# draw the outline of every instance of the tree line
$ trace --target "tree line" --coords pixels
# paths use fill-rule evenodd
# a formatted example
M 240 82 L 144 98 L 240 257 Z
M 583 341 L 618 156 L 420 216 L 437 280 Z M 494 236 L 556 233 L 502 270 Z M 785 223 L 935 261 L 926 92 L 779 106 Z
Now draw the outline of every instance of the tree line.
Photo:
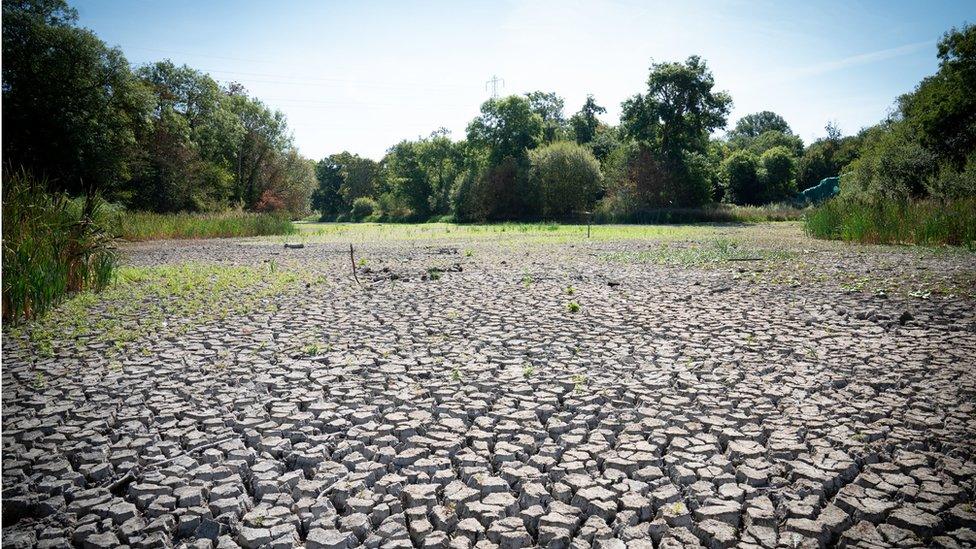
M 314 162 L 302 157 L 296 150 L 284 116 L 250 95 L 239 84 L 221 85 L 201 71 L 163 61 L 132 69 L 118 48 L 109 48 L 91 31 L 77 26 L 77 13 L 62 0 L 13 0 L 3 3 L 3 154 L 6 171 L 23 169 L 55 189 L 77 195 L 93 191 L 134 209 L 162 212 L 220 210 L 238 208 L 261 211 L 285 211 L 299 216 L 309 212 L 309 196 L 317 185 Z
M 310 209 L 326 220 L 421 221 L 431 219 L 486 221 L 521 219 L 562 219 L 593 211 L 620 221 L 643 211 L 722 202 L 751 205 L 793 201 L 798 191 L 817 184 L 822 178 L 844 174 L 842 192 L 887 199 L 972 196 L 976 190 L 976 32 L 972 25 L 950 30 L 939 43 L 939 71 L 898 100 L 897 108 L 885 121 L 847 137 L 833 124 L 827 124 L 825 137 L 806 145 L 779 114 L 767 111 L 746 115 L 721 137 L 733 104 L 729 94 L 718 89 L 705 60 L 698 58 L 651 64 L 645 89 L 622 102 L 620 123 L 612 126 L 599 118 L 607 111 L 590 95 L 578 112 L 566 116 L 564 101 L 557 93 L 540 91 L 487 100 L 457 141 L 444 129 L 393 145 L 379 161 L 342 151 L 313 163 L 296 152 L 285 118 L 235 84 L 222 86 L 202 72 L 166 61 L 131 69 L 121 53 L 76 24 L 76 14 L 61 0 L 15 0 L 3 3 L 4 27 L 3 45 L 4 155 L 8 167 L 21 166 L 76 194 L 92 188 L 131 208 L 158 211 L 243 209 L 305 215 Z

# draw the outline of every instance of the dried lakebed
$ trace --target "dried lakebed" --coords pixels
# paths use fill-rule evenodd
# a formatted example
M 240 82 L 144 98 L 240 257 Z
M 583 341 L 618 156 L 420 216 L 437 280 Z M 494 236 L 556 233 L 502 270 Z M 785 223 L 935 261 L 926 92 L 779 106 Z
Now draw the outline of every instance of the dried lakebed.
M 102 295 L 75 300 L 35 325 L 3 333 L 3 547 L 11 547 L 527 547 L 664 547 L 971 546 L 976 543 L 976 320 L 972 253 L 814 243 L 789 226 L 770 231 L 734 227 L 672 239 L 504 239 L 361 240 L 356 243 L 357 284 L 342 235 L 286 250 L 274 239 L 127 245 L 121 282 Z

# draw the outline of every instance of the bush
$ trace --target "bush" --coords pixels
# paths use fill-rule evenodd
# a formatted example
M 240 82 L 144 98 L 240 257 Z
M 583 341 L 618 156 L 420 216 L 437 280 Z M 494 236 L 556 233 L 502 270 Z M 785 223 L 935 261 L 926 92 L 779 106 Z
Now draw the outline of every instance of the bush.
M 589 209 L 598 190 L 602 179 L 599 162 L 587 148 L 572 142 L 559 142 L 530 151 L 530 178 L 532 183 L 538 190 L 541 199 L 542 215 L 549 218 L 566 216 L 580 210 Z
M 371 198 L 367 197 L 360 197 L 353 200 L 350 216 L 353 221 L 362 221 L 379 210 L 377 202 Z
M 790 199 L 796 192 L 795 180 L 796 164 L 793 155 L 786 147 L 778 146 L 765 151 L 760 157 L 764 194 L 763 202 L 774 202 Z
M 903 122 L 895 122 L 879 128 L 868 136 L 861 152 L 861 157 L 852 163 L 852 173 L 850 178 L 845 177 L 841 189 L 843 194 L 858 195 L 863 199 L 876 200 L 880 199 L 902 201 L 912 198 L 921 198 L 927 195 L 927 182 L 937 171 L 937 163 L 935 155 L 924 148 L 909 126 Z
M 931 200 L 906 200 L 902 201 L 887 199 L 869 200 L 855 196 L 841 196 L 828 201 L 804 217 L 805 231 L 813 237 L 868 243 L 941 245 L 963 245 L 972 248 L 976 247 L 976 198 L 970 197 L 951 201 Z
M 256 211 L 265 213 L 278 212 L 285 210 L 285 205 L 284 200 L 271 189 L 267 189 L 262 194 L 255 207 Z
M 722 169 L 725 185 L 725 200 L 737 204 L 747 204 L 754 205 L 763 202 L 763 191 L 760 176 L 760 162 L 758 157 L 749 151 L 735 151 L 722 163 Z
M 2 316 L 6 320 L 15 322 L 36 317 L 59 302 L 69 293 L 87 290 L 100 290 L 110 282 L 117 260 L 112 244 L 112 232 L 117 222 L 115 211 L 98 197 L 73 200 L 63 193 L 49 194 L 46 184 L 35 180 L 23 171 L 7 178 L 3 186 Z

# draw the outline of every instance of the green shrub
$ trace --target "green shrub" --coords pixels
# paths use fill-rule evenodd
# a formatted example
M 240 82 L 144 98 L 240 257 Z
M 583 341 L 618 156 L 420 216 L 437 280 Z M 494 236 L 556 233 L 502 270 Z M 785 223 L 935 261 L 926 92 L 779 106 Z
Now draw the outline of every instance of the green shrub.
M 806 232 L 813 237 L 867 243 L 941 245 L 960 245 L 972 248 L 976 247 L 976 198 L 963 198 L 951 201 L 931 200 L 903 200 L 880 199 L 871 201 L 857 197 L 839 197 L 828 201 L 805 216 L 804 223 Z
M 110 282 L 118 259 L 112 245 L 112 234 L 117 221 L 116 214 L 110 206 L 96 196 L 72 201 L 63 193 L 50 194 L 44 182 L 37 181 L 24 172 L 18 172 L 7 178 L 3 186 L 2 314 L 4 319 L 15 322 L 36 317 L 59 302 L 69 293 L 87 290 L 100 290 Z
M 377 202 L 369 197 L 359 197 L 354 200 L 350 214 L 353 221 L 362 221 L 379 210 Z
M 589 209 L 600 186 L 602 176 L 599 163 L 588 148 L 572 142 L 558 142 L 529 152 L 531 165 L 530 172 L 531 183 L 538 189 L 541 200 L 543 216 L 547 218 L 562 217 L 577 211 Z
M 782 146 L 778 146 L 767 150 L 759 158 L 762 167 L 763 193 L 763 202 L 772 202 L 786 200 L 792 198 L 796 191 L 795 181 L 796 163 L 790 150 Z
M 756 155 L 748 151 L 735 151 L 723 162 L 722 167 L 726 192 L 725 197 L 727 201 L 737 204 L 760 204 L 763 200 L 763 193 L 760 170 L 761 166 L 759 159 Z
M 867 136 L 859 158 L 851 164 L 851 175 L 843 179 L 841 193 L 847 195 L 858 195 L 861 199 L 870 201 L 885 200 L 903 201 L 912 198 L 921 198 L 927 195 L 927 183 L 937 170 L 937 160 L 934 154 L 924 148 L 907 124 L 903 122 L 893 122 L 874 129 Z

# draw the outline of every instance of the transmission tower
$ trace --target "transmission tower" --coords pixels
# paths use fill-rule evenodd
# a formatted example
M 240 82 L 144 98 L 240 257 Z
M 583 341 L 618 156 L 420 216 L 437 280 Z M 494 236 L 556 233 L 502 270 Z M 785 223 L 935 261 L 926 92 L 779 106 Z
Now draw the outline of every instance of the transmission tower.
M 491 79 L 486 82 L 485 90 L 491 87 L 492 99 L 497 98 L 498 94 L 499 83 L 503 88 L 505 84 L 505 80 L 494 75 L 493 75 Z

